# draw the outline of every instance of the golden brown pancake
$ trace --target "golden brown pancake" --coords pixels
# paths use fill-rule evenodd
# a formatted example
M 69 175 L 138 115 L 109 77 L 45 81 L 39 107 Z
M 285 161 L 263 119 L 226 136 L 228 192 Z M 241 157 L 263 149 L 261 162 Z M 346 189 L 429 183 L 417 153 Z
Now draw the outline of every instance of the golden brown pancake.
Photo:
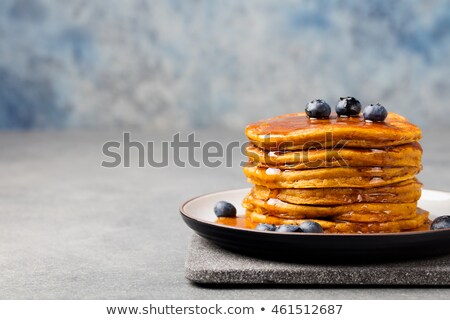
M 263 200 L 267 200 L 271 198 L 294 204 L 317 205 L 336 205 L 354 203 L 365 203 L 369 202 L 376 203 L 408 203 L 418 201 L 421 195 L 421 190 L 422 184 L 415 179 L 413 179 L 390 185 L 373 188 L 329 188 L 307 189 L 270 189 L 266 187 L 257 185 L 251 190 L 251 195 L 255 198 Z
M 256 185 L 261 185 L 272 189 L 279 188 L 329 188 L 346 187 L 369 188 L 388 185 L 407 180 L 413 179 L 420 169 L 416 167 L 366 167 L 352 168 L 346 167 L 324 168 L 305 170 L 282 170 L 270 168 L 267 169 L 254 166 L 245 166 L 243 170 L 249 182 Z
M 391 233 L 412 230 L 414 230 L 428 223 L 428 212 L 427 212 L 417 207 L 417 213 L 413 218 L 409 219 L 379 223 L 360 223 L 350 222 L 334 221 L 315 219 L 286 219 L 262 214 L 247 210 L 247 217 L 254 223 L 265 223 L 278 225 L 283 224 L 293 224 L 298 225 L 306 221 L 314 221 L 320 224 L 326 233 Z
M 343 118 L 332 114 L 329 119 L 311 119 L 304 113 L 287 114 L 256 122 L 247 126 L 245 132 L 249 140 L 258 147 L 269 150 L 301 150 L 313 147 L 317 149 L 328 148 L 334 146 L 343 145 L 348 148 L 384 148 L 390 146 L 401 145 L 418 141 L 421 137 L 421 130 L 405 118 L 397 114 L 390 112 L 384 122 L 366 122 L 362 115 L 358 117 L 349 117 Z
M 254 198 L 250 193 L 243 201 L 243 206 L 248 209 L 258 213 L 289 219 L 302 219 L 325 218 L 332 221 L 369 222 L 382 222 L 402 220 L 412 218 L 416 213 L 417 203 L 356 203 L 334 206 L 316 206 L 292 204 L 275 199 L 263 200 Z
M 271 152 L 259 148 L 253 145 L 246 146 L 246 152 L 250 162 L 261 167 L 275 167 L 281 169 L 296 169 L 294 170 L 328 167 L 367 167 L 371 166 L 380 167 L 399 167 L 403 166 L 420 167 L 421 163 L 422 149 L 419 143 L 415 142 L 399 146 L 389 147 L 382 149 L 340 148 L 330 149 L 317 149 L 281 152 Z

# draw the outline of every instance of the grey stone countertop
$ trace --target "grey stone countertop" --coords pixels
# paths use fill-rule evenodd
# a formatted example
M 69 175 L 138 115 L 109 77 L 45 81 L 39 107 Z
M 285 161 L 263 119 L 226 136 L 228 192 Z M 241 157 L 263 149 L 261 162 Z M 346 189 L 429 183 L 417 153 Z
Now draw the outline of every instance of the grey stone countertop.
M 137 167 L 136 150 L 132 151 L 132 168 L 101 168 L 101 160 L 111 160 L 102 154 L 102 145 L 108 141 L 123 141 L 122 132 L 1 132 L 0 138 L 0 299 L 7 299 L 398 299 L 450 299 L 450 288 L 325 287 L 203 287 L 192 284 L 186 279 L 184 266 L 188 245 L 192 232 L 181 219 L 177 210 L 183 201 L 203 193 L 248 186 L 239 166 L 240 154 L 235 151 L 233 167 L 206 168 L 176 167 L 173 163 L 166 168 Z M 450 129 L 424 133 L 424 170 L 420 177 L 426 188 L 450 191 L 449 148 Z M 196 131 L 198 141 L 216 141 L 227 143 L 236 139 L 244 141 L 243 133 L 214 130 Z M 170 140 L 173 133 L 152 133 L 132 132 L 131 140 L 153 141 L 159 147 L 161 141 Z M 189 132 L 181 132 L 181 137 L 184 141 Z M 162 155 L 157 146 L 156 155 Z

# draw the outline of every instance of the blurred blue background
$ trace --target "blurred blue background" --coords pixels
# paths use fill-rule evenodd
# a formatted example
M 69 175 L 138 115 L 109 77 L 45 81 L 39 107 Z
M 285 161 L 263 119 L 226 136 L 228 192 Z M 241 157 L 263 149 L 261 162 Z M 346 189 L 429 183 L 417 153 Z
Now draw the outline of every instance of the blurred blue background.
M 94 1 L 90 0 L 1 0 L 0 8 L 0 129 L 81 128 L 139 128 L 148 129 L 222 127 L 240 131 L 250 121 L 282 113 L 302 111 L 306 102 L 314 98 L 322 98 L 334 105 L 339 96 L 352 95 L 360 99 L 364 104 L 380 102 L 391 111 L 399 112 L 425 128 L 447 126 L 446 115 L 450 98 L 450 2 L 442 0 L 414 1 L 360 1 L 198 0 L 173 0 L 169 1 L 123 0 Z

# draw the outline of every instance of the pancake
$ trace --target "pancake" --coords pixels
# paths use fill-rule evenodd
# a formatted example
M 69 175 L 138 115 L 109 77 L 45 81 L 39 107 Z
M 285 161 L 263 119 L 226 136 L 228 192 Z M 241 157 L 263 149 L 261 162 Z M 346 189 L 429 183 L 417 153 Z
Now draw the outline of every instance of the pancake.
M 413 218 L 409 219 L 379 223 L 360 223 L 350 222 L 332 221 L 316 219 L 286 219 L 262 214 L 247 210 L 247 217 L 254 223 L 264 223 L 280 225 L 281 224 L 293 224 L 298 225 L 306 221 L 314 221 L 320 224 L 324 230 L 325 233 L 391 233 L 418 229 L 429 222 L 428 217 L 429 213 L 417 207 L 417 213 Z
M 261 167 L 275 167 L 281 169 L 308 169 L 324 167 L 368 167 L 372 166 L 379 167 L 399 167 L 403 166 L 414 167 L 421 167 L 422 148 L 418 142 L 397 146 L 381 149 L 359 149 L 355 148 L 315 149 L 286 152 L 282 153 L 278 152 L 271 152 L 259 148 L 251 144 L 247 146 L 245 150 L 250 162 Z
M 317 205 L 336 205 L 354 203 L 365 203 L 369 202 L 376 203 L 408 203 L 418 201 L 421 195 L 421 190 L 422 184 L 415 179 L 413 179 L 390 185 L 373 188 L 330 188 L 308 189 L 270 189 L 266 187 L 257 185 L 251 190 L 251 195 L 255 198 L 263 200 L 267 200 L 271 198 L 294 204 Z
M 261 185 L 272 189 L 279 188 L 327 188 L 346 187 L 369 188 L 380 186 L 384 186 L 403 181 L 413 179 L 420 170 L 418 167 L 367 167 L 352 168 L 346 167 L 323 168 L 308 170 L 291 170 L 267 169 L 254 166 L 244 166 L 243 170 L 249 182 L 256 185 Z
M 417 206 L 417 202 L 407 203 L 357 203 L 334 206 L 317 206 L 292 204 L 275 199 L 263 200 L 254 198 L 250 193 L 243 201 L 243 206 L 247 209 L 263 214 L 288 219 L 295 219 L 326 218 L 331 221 L 368 222 L 382 222 L 395 221 L 413 218 L 416 213 Z
M 245 132 L 249 140 L 257 147 L 268 150 L 301 150 L 313 147 L 317 149 L 327 148 L 335 146 L 344 146 L 348 148 L 384 148 L 390 146 L 401 145 L 418 141 L 421 137 L 421 130 L 405 118 L 397 114 L 390 112 L 384 122 L 366 122 L 361 114 L 359 117 L 342 117 L 332 114 L 329 119 L 309 119 L 305 113 L 296 113 L 283 115 L 249 124 L 246 128 Z

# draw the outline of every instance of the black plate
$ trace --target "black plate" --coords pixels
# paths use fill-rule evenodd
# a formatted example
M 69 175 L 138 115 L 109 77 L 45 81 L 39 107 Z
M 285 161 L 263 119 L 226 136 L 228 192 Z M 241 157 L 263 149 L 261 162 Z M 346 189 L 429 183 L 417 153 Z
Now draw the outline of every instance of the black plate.
M 206 194 L 189 200 L 181 206 L 180 211 L 183 219 L 189 227 L 201 236 L 224 248 L 249 255 L 269 259 L 278 260 L 322 262 L 330 263 L 341 262 L 382 261 L 391 260 L 418 259 L 433 255 L 450 254 L 450 229 L 446 230 L 377 234 L 318 234 L 265 232 L 222 225 L 215 223 L 216 218 L 213 212 L 214 204 L 218 201 L 223 200 L 233 203 L 238 209 L 238 214 L 243 214 L 243 208 L 239 213 L 240 204 L 249 189 L 238 189 Z M 450 209 L 450 193 L 439 191 L 424 190 L 419 205 L 423 208 L 430 211 L 431 218 L 448 213 Z

